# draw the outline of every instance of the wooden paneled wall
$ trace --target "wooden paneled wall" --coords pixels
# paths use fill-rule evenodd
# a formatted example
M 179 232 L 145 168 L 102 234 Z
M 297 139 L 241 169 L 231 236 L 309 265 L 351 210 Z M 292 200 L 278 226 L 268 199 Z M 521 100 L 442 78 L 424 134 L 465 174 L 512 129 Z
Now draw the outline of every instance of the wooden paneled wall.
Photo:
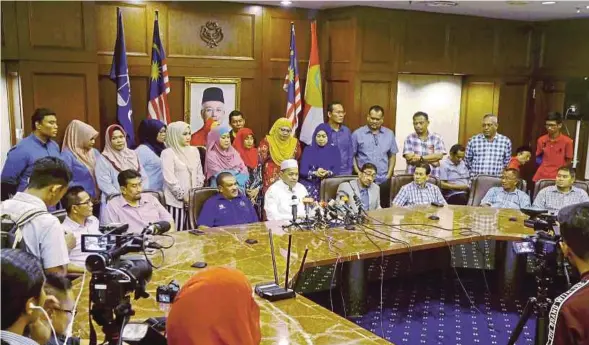
M 145 117 L 153 24 L 155 10 L 159 11 L 161 37 L 167 56 L 172 90 L 169 98 L 173 121 L 184 119 L 184 76 L 241 77 L 241 109 L 246 115 L 248 124 L 259 138 L 266 133 L 275 119 L 284 115 L 287 94 L 281 88 L 288 64 L 289 24 L 295 22 L 301 83 L 304 88 L 310 46 L 309 27 L 312 20 L 317 18 L 325 103 L 335 100 L 343 102 L 347 111 L 347 123 L 352 129 L 364 125 L 367 108 L 377 103 L 385 108 L 385 125 L 395 127 L 397 77 L 399 73 L 436 73 L 475 76 L 478 83 L 490 83 L 499 90 L 493 109 L 517 126 L 510 129 L 518 142 L 528 141 L 524 129 L 530 119 L 528 101 L 530 90 L 528 78 L 536 73 L 575 74 L 588 68 L 587 45 L 581 45 L 587 34 L 587 21 L 567 21 L 562 25 L 541 24 L 463 16 L 354 7 L 319 11 L 223 2 L 16 2 L 2 1 L 2 60 L 10 61 L 21 77 L 26 130 L 30 129 L 29 116 L 36 107 L 44 106 L 56 108 L 63 129 L 72 118 L 82 119 L 102 130 L 115 121 L 115 84 L 108 79 L 116 33 L 116 6 L 123 10 L 135 124 Z M 199 38 L 200 27 L 210 20 L 216 21 L 223 28 L 224 39 L 216 48 L 209 48 Z M 562 50 L 572 52 L 563 58 Z M 57 17 L 61 25 L 54 25 Z

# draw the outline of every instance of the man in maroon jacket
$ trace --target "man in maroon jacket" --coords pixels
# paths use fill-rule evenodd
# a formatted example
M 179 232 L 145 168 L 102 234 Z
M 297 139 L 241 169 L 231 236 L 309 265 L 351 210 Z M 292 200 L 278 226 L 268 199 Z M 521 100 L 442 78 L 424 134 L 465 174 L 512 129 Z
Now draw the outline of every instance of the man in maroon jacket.
M 560 225 L 560 229 L 563 240 L 562 247 L 563 253 L 572 265 L 576 267 L 581 276 L 581 281 L 566 292 L 556 298 L 549 314 L 549 324 L 547 345 L 589 345 L 589 202 L 564 207 L 559 213 L 558 218 Z

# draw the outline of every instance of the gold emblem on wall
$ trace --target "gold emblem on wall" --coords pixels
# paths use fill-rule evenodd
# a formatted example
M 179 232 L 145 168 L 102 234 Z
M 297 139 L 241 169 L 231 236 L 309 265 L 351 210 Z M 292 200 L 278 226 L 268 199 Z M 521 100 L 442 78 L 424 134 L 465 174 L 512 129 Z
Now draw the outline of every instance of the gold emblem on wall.
M 200 34 L 200 38 L 206 43 L 209 48 L 217 47 L 219 43 L 223 40 L 224 36 L 221 28 L 217 22 L 212 21 L 208 21 L 206 24 L 201 26 Z

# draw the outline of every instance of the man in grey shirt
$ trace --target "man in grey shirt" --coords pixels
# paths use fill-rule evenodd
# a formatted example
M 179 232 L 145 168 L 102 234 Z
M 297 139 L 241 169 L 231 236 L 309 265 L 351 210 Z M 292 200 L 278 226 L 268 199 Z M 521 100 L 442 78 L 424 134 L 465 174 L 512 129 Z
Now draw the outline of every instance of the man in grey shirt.
M 347 194 L 348 198 L 347 202 L 354 212 L 358 212 L 358 208 L 356 204 L 354 196 L 356 196 L 362 202 L 362 207 L 365 211 L 379 209 L 381 208 L 380 203 L 380 189 L 378 185 L 374 183 L 375 177 L 376 179 L 377 170 L 376 166 L 370 163 L 365 163 L 361 168 L 357 179 L 347 182 L 341 183 L 338 187 L 337 194 Z
M 71 177 L 71 173 L 63 161 L 55 157 L 45 157 L 35 161 L 28 185 L 23 192 L 19 192 L 11 199 L 5 201 L 0 204 L 0 212 L 4 218 L 5 214 L 15 222 L 26 213 L 31 213 L 37 210 L 43 211 L 21 226 L 24 243 L 27 251 L 41 260 L 45 272 L 63 275 L 67 274 L 67 266 L 69 262 L 68 249 L 66 243 L 65 233 L 58 219 L 53 215 L 47 212 L 47 206 L 56 206 L 67 190 Z
M 456 144 L 451 147 L 449 157 L 444 158 L 440 163 L 440 176 L 442 192 L 446 200 L 453 201 L 450 203 L 461 205 L 466 205 L 468 200 L 468 194 L 471 182 L 470 179 L 470 173 L 464 161 L 465 153 L 465 147 L 459 144 Z

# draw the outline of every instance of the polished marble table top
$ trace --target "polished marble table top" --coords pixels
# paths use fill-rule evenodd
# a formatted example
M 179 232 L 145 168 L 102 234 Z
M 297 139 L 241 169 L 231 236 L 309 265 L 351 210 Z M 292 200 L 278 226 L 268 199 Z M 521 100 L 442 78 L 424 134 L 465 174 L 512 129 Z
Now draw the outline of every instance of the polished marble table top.
M 390 208 L 369 212 L 371 218 L 366 227 L 356 226 L 356 230 L 345 230 L 341 228 L 313 231 L 302 231 L 294 229 L 283 229 L 284 222 L 271 222 L 229 227 L 207 229 L 205 235 L 193 235 L 186 232 L 172 233 L 175 243 L 171 249 L 165 250 L 165 259 L 155 258 L 154 263 L 161 263 L 161 268 L 155 270 L 147 288 L 152 297 L 131 302 L 138 320 L 165 315 L 167 305 L 158 305 L 154 297 L 157 286 L 166 284 L 174 279 L 182 284 L 200 269 L 190 267 L 195 261 L 204 261 L 209 266 L 229 266 L 243 271 L 252 284 L 274 281 L 268 232 L 272 230 L 279 277 L 282 284 L 286 266 L 286 257 L 289 233 L 293 235 L 290 263 L 291 280 L 299 269 L 305 248 L 309 249 L 305 264 L 305 268 L 399 253 L 470 242 L 485 239 L 516 240 L 533 233 L 532 229 L 524 227 L 523 220 L 529 218 L 518 210 L 457 206 L 450 206 L 441 208 L 420 206 L 413 208 Z M 271 303 L 256 297 L 261 310 L 262 344 L 389 344 L 385 340 L 299 295 L 294 299 Z M 88 338 L 88 282 L 91 274 L 87 274 L 85 287 L 78 308 L 79 312 L 74 327 L 74 334 L 83 338 Z M 245 243 L 245 239 L 254 239 L 259 242 L 252 245 Z M 434 213 L 441 219 L 432 221 L 428 217 Z M 162 243 L 171 242 L 169 238 L 163 238 Z

